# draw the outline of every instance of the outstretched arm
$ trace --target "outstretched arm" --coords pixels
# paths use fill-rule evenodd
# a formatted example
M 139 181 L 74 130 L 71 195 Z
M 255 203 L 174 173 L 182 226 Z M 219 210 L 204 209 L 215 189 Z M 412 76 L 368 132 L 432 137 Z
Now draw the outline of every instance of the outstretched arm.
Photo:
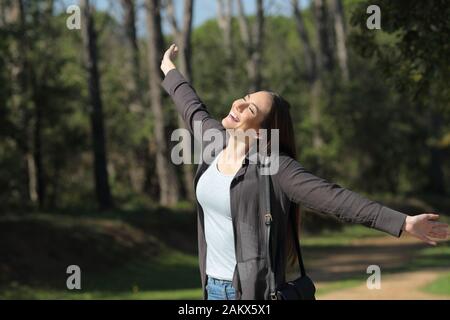
M 176 56 L 178 49 L 173 43 L 165 53 L 161 63 L 161 69 L 165 76 L 164 80 L 162 82 L 162 86 L 171 97 L 188 130 L 196 137 L 194 138 L 201 140 L 201 136 L 195 136 L 196 132 L 194 132 L 194 123 L 198 121 L 201 125 L 202 132 L 208 129 L 215 129 L 224 130 L 224 129 L 220 122 L 212 118 L 205 105 L 198 96 L 194 89 L 177 69 L 172 61 Z
M 358 223 L 390 234 L 399 238 L 403 230 L 433 246 L 437 243 L 430 238 L 437 238 L 444 239 L 448 237 L 448 224 L 436 222 L 438 215 L 432 214 L 423 214 L 415 216 L 410 216 L 382 205 L 366 198 L 335 183 L 331 183 L 312 174 L 293 158 L 285 155 L 280 155 L 278 173 L 272 177 L 292 201 L 319 212 L 332 215 L 341 220 L 352 223 Z

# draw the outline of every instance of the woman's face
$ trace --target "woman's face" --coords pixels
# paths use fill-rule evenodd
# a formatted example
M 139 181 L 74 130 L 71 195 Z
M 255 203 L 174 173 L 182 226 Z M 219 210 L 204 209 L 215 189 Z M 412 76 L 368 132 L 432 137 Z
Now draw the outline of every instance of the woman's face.
M 245 131 L 249 129 L 254 129 L 257 133 L 264 119 L 269 112 L 272 105 L 272 96 L 267 92 L 263 91 L 259 91 L 254 93 L 248 94 L 242 98 L 235 100 L 228 115 L 222 119 L 222 125 L 227 129 L 233 129 Z

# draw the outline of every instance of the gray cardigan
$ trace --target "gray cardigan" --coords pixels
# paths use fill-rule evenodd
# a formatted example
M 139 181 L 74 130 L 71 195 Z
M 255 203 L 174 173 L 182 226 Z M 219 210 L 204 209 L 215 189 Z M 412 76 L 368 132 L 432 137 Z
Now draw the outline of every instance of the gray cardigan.
M 389 208 L 342 187 L 314 175 L 303 167 L 299 162 L 280 151 L 278 173 L 272 175 L 271 200 L 273 219 L 271 241 L 272 248 L 278 253 L 273 259 L 272 265 L 275 275 L 277 286 L 285 282 L 286 256 L 285 245 L 288 223 L 288 213 L 292 202 L 300 204 L 316 211 L 334 216 L 346 222 L 362 224 L 400 238 L 403 225 L 407 215 Z M 230 184 L 230 197 L 236 255 L 237 262 L 233 277 L 233 286 L 236 290 L 236 299 L 255 300 L 268 299 L 267 265 L 265 256 L 264 211 L 260 207 L 259 176 L 256 164 L 249 161 L 248 156 Z M 194 134 L 193 125 L 194 121 L 201 121 L 202 130 L 215 129 L 222 133 L 224 138 L 222 148 L 226 146 L 229 136 L 220 122 L 212 118 L 207 109 L 192 87 L 178 70 L 174 69 L 168 72 L 161 85 L 171 97 L 190 132 Z M 204 300 L 207 296 L 206 288 L 206 247 L 203 210 L 197 200 L 198 242 L 199 264 Z M 199 164 L 194 179 L 194 187 L 211 162 L 206 161 Z M 215 142 L 203 141 L 202 147 Z

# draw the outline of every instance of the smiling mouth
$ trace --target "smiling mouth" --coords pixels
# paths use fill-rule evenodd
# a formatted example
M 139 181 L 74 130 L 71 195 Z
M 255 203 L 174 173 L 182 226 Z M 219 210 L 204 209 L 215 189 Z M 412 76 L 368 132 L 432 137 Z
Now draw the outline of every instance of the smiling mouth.
M 239 122 L 239 118 L 235 117 L 231 112 L 229 115 L 232 120 L 236 122 Z

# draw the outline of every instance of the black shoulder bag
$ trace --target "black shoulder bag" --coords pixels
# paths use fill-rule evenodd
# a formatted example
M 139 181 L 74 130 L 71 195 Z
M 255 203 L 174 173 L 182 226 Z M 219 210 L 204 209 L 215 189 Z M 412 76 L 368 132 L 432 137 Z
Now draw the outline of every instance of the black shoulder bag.
M 269 298 L 272 300 L 315 300 L 315 293 L 316 289 L 313 282 L 306 274 L 301 253 L 299 239 L 295 227 L 295 220 L 292 213 L 289 214 L 289 218 L 297 254 L 298 262 L 300 270 L 300 277 L 292 281 L 289 281 L 276 288 L 275 277 L 274 273 L 272 269 L 272 264 L 270 248 L 270 232 L 272 220 L 273 218 L 271 214 L 270 189 L 270 175 L 259 175 L 263 177 L 264 183 L 264 192 L 266 215 L 265 213 L 266 236 L 266 255 L 268 267 L 269 281 Z

